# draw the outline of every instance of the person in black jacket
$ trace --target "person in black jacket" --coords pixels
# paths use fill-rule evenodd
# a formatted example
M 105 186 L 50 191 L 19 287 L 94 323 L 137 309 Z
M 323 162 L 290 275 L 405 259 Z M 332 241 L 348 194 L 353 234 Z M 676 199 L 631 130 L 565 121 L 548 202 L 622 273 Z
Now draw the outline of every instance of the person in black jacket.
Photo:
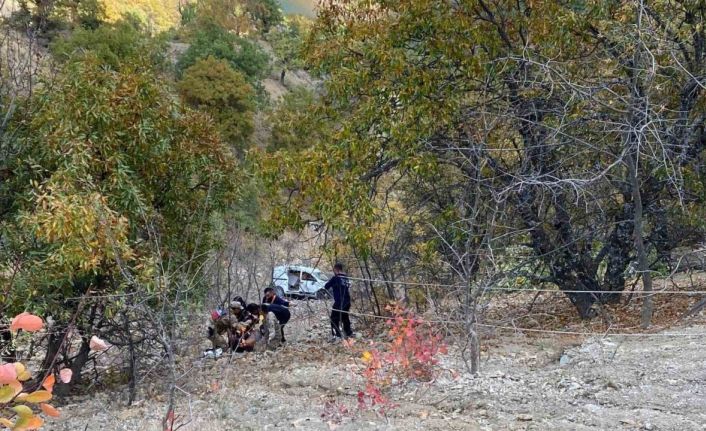
M 339 323 L 343 323 L 343 332 L 346 337 L 353 337 L 353 333 L 348 312 L 351 306 L 351 302 L 349 290 L 350 288 L 350 282 L 344 271 L 344 266 L 340 263 L 334 264 L 334 276 L 325 284 L 324 288 L 332 294 L 334 301 L 330 318 L 331 322 L 333 341 L 341 340 L 342 335 Z
M 290 303 L 286 300 L 277 296 L 274 287 L 268 287 L 264 289 L 264 296 L 261 303 L 268 304 L 274 304 L 279 305 L 285 307 L 290 307 Z
M 286 342 L 284 334 L 284 327 L 290 319 L 291 315 L 290 310 L 286 307 L 276 304 L 271 304 L 263 303 L 261 307 L 265 314 L 272 313 L 276 318 L 280 326 L 281 338 L 282 343 Z
M 272 310 L 280 323 L 281 337 L 282 343 L 286 342 L 284 334 L 284 327 L 291 317 L 290 309 L 290 302 L 276 295 L 274 288 L 268 286 L 264 291 L 264 296 L 261 304 L 273 306 Z

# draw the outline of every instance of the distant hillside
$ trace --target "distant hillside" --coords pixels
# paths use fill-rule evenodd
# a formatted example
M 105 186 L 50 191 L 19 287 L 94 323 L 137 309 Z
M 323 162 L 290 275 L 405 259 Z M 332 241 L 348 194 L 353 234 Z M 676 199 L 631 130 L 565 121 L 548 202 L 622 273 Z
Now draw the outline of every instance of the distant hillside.
M 180 18 L 178 10 L 179 0 L 103 0 L 106 7 L 106 12 L 110 20 L 115 20 L 127 13 L 133 13 L 138 15 L 157 30 L 165 30 L 177 24 Z

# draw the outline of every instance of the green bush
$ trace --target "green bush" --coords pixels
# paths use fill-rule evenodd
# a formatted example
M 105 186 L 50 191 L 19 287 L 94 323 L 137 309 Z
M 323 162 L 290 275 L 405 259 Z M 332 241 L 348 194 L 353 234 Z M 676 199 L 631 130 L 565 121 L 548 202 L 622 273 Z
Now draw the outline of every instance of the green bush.
M 269 113 L 268 119 L 272 129 L 271 140 L 267 149 L 271 151 L 282 150 L 301 150 L 306 143 L 311 143 L 314 136 L 319 136 L 322 124 L 319 120 L 318 116 L 312 115 L 317 106 L 317 101 L 314 93 L 303 87 L 296 87 L 289 93 L 285 95 L 277 107 Z
M 75 28 L 95 29 L 107 18 L 103 2 L 99 0 L 60 0 L 52 1 L 30 0 L 17 0 L 17 8 L 11 15 L 8 21 L 11 26 L 23 31 L 30 29 L 51 40 L 61 32 Z
M 267 32 L 272 28 L 283 22 L 284 18 L 278 0 L 250 0 L 247 5 L 247 10 L 263 33 Z
M 269 72 L 269 57 L 266 52 L 255 43 L 247 39 L 233 35 L 215 24 L 211 23 L 201 27 L 196 33 L 190 46 L 177 63 L 177 70 L 180 75 L 187 69 L 199 61 L 211 57 L 225 61 L 234 69 L 242 73 L 250 83 L 254 83 L 266 76 Z
M 114 24 L 103 24 L 94 30 L 88 29 L 78 29 L 69 36 L 59 39 L 50 45 L 50 49 L 55 58 L 61 62 L 81 61 L 89 54 L 97 59 L 104 65 L 115 71 L 120 70 L 122 64 L 126 62 L 145 61 L 161 69 L 166 63 L 166 46 L 163 40 L 150 37 L 139 25 L 137 21 L 128 17 Z
M 122 285 L 119 264 L 129 267 L 145 286 L 152 282 L 154 252 L 145 241 L 145 232 L 153 228 L 160 236 L 160 258 L 183 262 L 202 255 L 214 245 L 209 228 L 202 225 L 204 214 L 224 211 L 235 198 L 238 173 L 232 151 L 218 138 L 218 132 L 208 117 L 176 103 L 163 76 L 140 63 L 123 65 L 120 71 L 109 70 L 98 60 L 87 55 L 85 62 L 70 62 L 50 86 L 43 86 L 20 109 L 11 127 L 15 150 L 9 165 L 11 173 L 2 192 L 9 195 L 12 203 L 0 223 L 0 232 L 7 249 L 17 256 L 23 256 L 22 269 L 5 304 L 14 304 L 21 311 L 26 303 L 35 311 L 50 310 L 57 320 L 68 316 L 62 312 L 62 297 L 80 295 L 86 287 L 100 291 L 135 287 Z
M 219 126 L 222 138 L 233 146 L 240 155 L 245 151 L 247 139 L 251 136 L 254 128 L 253 117 L 255 106 L 255 92 L 242 73 L 235 70 L 226 61 L 210 56 L 197 62 L 185 70 L 182 78 L 177 85 L 179 92 L 186 103 L 193 107 L 209 113 Z

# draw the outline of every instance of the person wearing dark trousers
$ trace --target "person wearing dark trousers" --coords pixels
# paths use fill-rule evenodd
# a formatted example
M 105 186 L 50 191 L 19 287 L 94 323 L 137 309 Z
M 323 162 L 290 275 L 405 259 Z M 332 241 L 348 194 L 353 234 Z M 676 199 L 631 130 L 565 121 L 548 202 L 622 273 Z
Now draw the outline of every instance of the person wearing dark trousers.
M 274 303 L 270 304 L 264 303 L 261 306 L 263 311 L 267 314 L 271 312 L 276 318 L 278 322 L 280 327 L 281 337 L 281 342 L 284 343 L 285 341 L 284 331 L 284 327 L 290 319 L 291 315 L 290 311 L 287 307 Z
M 349 291 L 350 287 L 350 282 L 341 263 L 336 263 L 333 268 L 334 276 L 326 284 L 324 288 L 332 294 L 334 301 L 331 314 L 332 342 L 338 341 L 344 337 L 353 337 L 354 335 L 351 326 L 350 318 L 348 312 L 351 306 L 351 300 Z M 343 335 L 340 326 L 342 322 L 343 328 Z
M 272 287 L 267 287 L 264 291 L 264 296 L 262 300 L 263 304 L 271 305 L 275 306 L 274 310 L 275 310 L 274 314 L 278 318 L 280 325 L 282 343 L 285 342 L 284 329 L 285 324 L 288 322 L 291 316 L 289 308 L 290 308 L 290 302 L 276 295 L 275 289 Z

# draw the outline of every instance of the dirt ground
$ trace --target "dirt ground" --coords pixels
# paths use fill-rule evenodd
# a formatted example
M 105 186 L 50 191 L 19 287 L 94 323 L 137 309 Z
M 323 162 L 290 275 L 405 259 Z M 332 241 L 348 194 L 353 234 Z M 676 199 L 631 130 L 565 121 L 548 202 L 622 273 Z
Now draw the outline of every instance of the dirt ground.
M 570 336 L 543 334 L 535 336 L 507 333 L 484 334 L 481 375 L 474 377 L 467 372 L 457 345 L 452 345 L 448 355 L 442 357 L 437 378 L 431 383 L 408 382 L 391 388 L 390 396 L 399 406 L 382 415 L 356 408 L 356 394 L 362 387 L 360 351 L 374 334 L 357 325 L 364 336 L 352 347 L 328 344 L 325 303 L 310 302 L 296 306 L 292 322 L 287 326 L 288 344 L 276 353 L 244 354 L 212 360 L 199 357 L 204 345 L 195 339 L 183 342 L 178 367 L 180 372 L 177 413 L 183 430 L 236 429 L 371 430 L 706 430 L 706 350 L 703 345 L 706 328 L 704 318 L 648 336 Z M 166 405 L 158 369 L 140 383 L 140 398 L 132 407 L 126 407 L 124 390 L 103 390 L 89 395 L 69 398 L 62 408 L 62 417 L 49 423 L 49 431 L 160 430 Z

